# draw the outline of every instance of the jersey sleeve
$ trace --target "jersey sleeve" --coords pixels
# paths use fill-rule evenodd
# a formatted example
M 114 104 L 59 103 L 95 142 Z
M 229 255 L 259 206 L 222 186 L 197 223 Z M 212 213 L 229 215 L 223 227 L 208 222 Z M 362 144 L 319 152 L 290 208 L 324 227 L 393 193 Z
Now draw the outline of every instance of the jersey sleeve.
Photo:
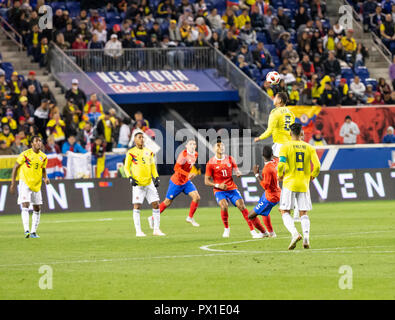
M 189 174 L 190 173 L 182 169 L 182 165 L 186 162 L 185 155 L 184 157 L 183 153 L 184 152 L 180 153 L 177 159 L 176 163 L 174 167 L 174 171 L 183 175 L 187 177 L 188 177 Z
M 314 178 L 318 176 L 319 174 L 321 165 L 317 154 L 315 148 L 311 147 L 310 148 L 311 156 L 311 160 L 313 164 L 313 170 L 311 174 Z
M 124 170 L 127 178 L 130 178 L 131 176 L 131 172 L 130 170 L 132 157 L 131 156 L 130 152 L 131 151 L 127 152 L 124 165 Z
M 263 189 L 265 190 L 269 188 L 271 181 L 271 174 L 270 170 L 268 170 L 265 166 L 262 171 L 262 181 L 260 183 Z
M 212 165 L 209 163 L 207 163 L 206 168 L 205 176 L 210 176 L 208 177 L 212 176 L 211 177 L 213 176 L 213 172 Z
M 24 157 L 25 153 L 23 153 L 25 152 L 21 153 L 18 157 L 16 161 L 19 165 L 21 165 L 25 162 L 25 158 Z
M 232 169 L 238 170 L 238 167 L 235 160 L 232 156 L 229 156 L 229 159 L 231 163 Z
M 48 157 L 47 159 L 46 155 L 43 161 L 42 167 L 44 170 L 47 166 L 48 162 Z
M 263 140 L 271 136 L 272 132 L 273 132 L 273 128 L 277 126 L 276 125 L 278 121 L 277 117 L 274 112 L 269 115 L 268 127 L 266 131 L 260 136 L 259 137 L 260 140 Z
M 159 177 L 159 175 L 157 171 L 154 155 L 154 154 L 155 153 L 151 152 L 151 171 L 153 178 L 155 178 Z

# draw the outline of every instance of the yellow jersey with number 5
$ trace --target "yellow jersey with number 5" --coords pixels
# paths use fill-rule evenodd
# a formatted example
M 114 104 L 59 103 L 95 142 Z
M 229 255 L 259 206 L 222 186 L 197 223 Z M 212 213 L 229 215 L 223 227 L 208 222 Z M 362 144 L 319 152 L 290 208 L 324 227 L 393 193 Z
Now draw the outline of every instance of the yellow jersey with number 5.
M 37 153 L 32 150 L 34 149 L 28 149 L 20 154 L 17 159 L 17 163 L 21 165 L 20 170 L 20 179 L 25 182 L 25 183 L 33 192 L 37 192 L 41 189 L 42 179 L 43 175 L 42 174 L 43 169 L 46 168 L 48 162 L 47 157 L 44 153 L 40 151 Z
M 269 117 L 267 130 L 259 137 L 260 140 L 264 140 L 272 135 L 274 143 L 283 144 L 291 140 L 290 131 L 290 125 L 295 122 L 295 117 L 293 113 L 286 107 L 277 107 L 271 111 Z
M 284 145 L 280 149 L 278 169 L 278 176 L 280 177 L 284 175 L 283 183 L 283 187 L 285 187 L 289 190 L 295 192 L 307 192 L 309 188 L 310 177 L 318 177 L 320 169 L 320 162 L 318 156 L 314 147 L 303 141 L 292 140 Z M 313 164 L 313 170 L 311 170 L 311 161 Z
M 137 147 L 132 147 L 127 153 L 125 160 L 124 168 L 126 177 L 133 177 L 137 182 L 139 186 L 147 186 L 152 182 L 152 178 L 155 178 L 159 176 L 156 167 L 154 159 L 154 155 L 152 151 L 144 147 L 141 149 Z

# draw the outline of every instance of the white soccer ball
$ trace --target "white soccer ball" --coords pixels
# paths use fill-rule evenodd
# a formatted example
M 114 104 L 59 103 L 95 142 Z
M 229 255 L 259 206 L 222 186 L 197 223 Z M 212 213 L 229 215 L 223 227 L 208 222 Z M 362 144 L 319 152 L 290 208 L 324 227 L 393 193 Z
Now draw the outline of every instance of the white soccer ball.
M 266 76 L 266 81 L 271 85 L 275 85 L 279 84 L 280 80 L 280 76 L 278 72 L 276 71 L 270 71 Z

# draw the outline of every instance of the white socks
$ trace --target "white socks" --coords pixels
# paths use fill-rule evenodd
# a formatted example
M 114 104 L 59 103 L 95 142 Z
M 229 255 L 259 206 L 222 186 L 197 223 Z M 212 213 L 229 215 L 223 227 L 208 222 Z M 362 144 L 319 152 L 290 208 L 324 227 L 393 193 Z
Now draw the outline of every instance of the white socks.
M 32 227 L 31 231 L 32 233 L 36 233 L 40 220 L 40 211 L 36 212 L 37 211 L 33 211 L 32 220 Z
M 133 217 L 135 228 L 137 233 L 142 232 L 141 230 L 140 215 L 140 210 L 136 209 L 133 209 Z
M 24 229 L 25 233 L 27 231 L 29 231 L 29 208 L 25 208 L 23 206 L 21 210 L 21 215 Z
M 291 217 L 289 213 L 284 213 L 282 216 L 283 222 L 288 231 L 290 232 L 293 237 L 298 235 L 298 231 L 296 230 L 293 218 Z
M 160 209 L 152 209 L 152 214 L 154 223 L 153 224 L 154 230 L 159 230 L 160 224 Z
M 309 240 L 310 226 L 310 221 L 308 216 L 307 215 L 303 215 L 301 218 L 301 225 L 304 239 Z

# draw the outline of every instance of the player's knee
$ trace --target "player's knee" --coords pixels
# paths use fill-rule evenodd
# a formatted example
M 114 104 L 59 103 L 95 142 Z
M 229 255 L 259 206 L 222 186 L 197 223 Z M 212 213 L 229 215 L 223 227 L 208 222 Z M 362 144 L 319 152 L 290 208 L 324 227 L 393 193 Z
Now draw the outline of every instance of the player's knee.
M 194 202 L 199 202 L 201 198 L 199 194 L 197 192 L 192 198 Z
M 155 209 L 159 209 L 159 202 L 156 201 L 152 203 L 152 208 Z
M 167 198 L 166 197 L 164 201 L 163 201 L 166 206 L 166 207 L 171 205 L 172 202 L 173 201 Z
M 228 204 L 226 203 L 222 203 L 221 202 L 220 207 L 222 211 L 227 211 L 228 209 Z
M 141 206 L 141 204 L 134 204 L 133 207 L 135 210 L 140 210 Z
M 40 206 L 38 205 L 33 205 L 33 210 L 36 212 L 40 211 Z

